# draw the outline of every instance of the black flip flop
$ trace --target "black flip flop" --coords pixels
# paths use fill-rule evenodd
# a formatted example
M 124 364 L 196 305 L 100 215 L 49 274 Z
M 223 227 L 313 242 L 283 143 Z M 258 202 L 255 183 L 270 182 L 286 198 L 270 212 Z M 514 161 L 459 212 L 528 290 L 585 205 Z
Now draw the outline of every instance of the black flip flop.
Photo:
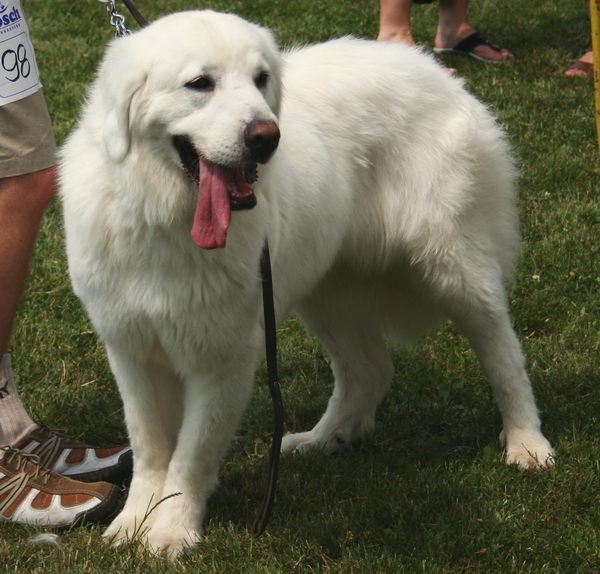
M 451 48 L 434 48 L 434 52 L 438 54 L 449 53 L 458 53 L 472 57 L 480 61 L 495 63 L 503 63 L 511 60 L 493 60 L 481 57 L 474 52 L 475 48 L 482 45 L 488 46 L 498 53 L 502 50 L 502 48 L 488 41 L 477 32 L 474 32 L 466 37 Z

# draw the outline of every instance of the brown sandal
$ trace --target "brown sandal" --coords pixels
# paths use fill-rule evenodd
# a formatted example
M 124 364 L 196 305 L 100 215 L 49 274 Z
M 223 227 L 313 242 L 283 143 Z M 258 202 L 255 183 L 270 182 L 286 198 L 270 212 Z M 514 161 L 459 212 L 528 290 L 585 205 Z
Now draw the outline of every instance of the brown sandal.
M 564 76 L 571 78 L 576 77 L 585 78 L 590 76 L 593 72 L 593 64 L 589 62 L 582 61 L 582 58 L 588 53 L 592 50 L 588 50 L 582 55 L 580 59 L 575 62 L 565 71 Z

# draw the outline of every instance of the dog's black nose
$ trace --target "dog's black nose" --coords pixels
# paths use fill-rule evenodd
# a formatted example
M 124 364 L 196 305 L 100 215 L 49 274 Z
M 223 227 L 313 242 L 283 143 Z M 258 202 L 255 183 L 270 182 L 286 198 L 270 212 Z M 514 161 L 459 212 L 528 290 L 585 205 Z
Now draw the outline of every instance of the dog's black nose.
M 244 139 L 253 159 L 259 163 L 265 163 L 276 149 L 278 145 L 280 137 L 280 132 L 276 123 L 271 120 L 252 120 L 246 127 L 244 131 Z

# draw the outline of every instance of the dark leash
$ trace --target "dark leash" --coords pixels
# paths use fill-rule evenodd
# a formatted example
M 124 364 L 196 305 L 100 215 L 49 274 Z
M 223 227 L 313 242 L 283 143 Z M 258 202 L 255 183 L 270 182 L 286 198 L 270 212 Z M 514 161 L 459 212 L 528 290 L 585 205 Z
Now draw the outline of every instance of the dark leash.
M 280 459 L 281 446 L 284 428 L 284 411 L 278 376 L 277 361 L 277 346 L 276 325 L 270 256 L 268 243 L 266 239 L 260 261 L 260 268 L 262 287 L 265 342 L 268 382 L 274 413 L 274 427 L 269 460 L 269 473 L 267 487 L 259 515 L 253 526 L 252 534 L 257 537 L 264 533 L 271 516 L 275 497 Z M 117 11 L 114 0 L 98 0 L 105 4 L 110 18 L 110 22 L 115 28 L 117 37 L 129 35 L 131 31 L 125 26 L 125 18 Z M 146 27 L 149 23 L 130 0 L 122 0 L 140 27 Z
M 254 524 L 252 534 L 258 538 L 265 530 L 271 515 L 276 490 L 283 432 L 284 428 L 284 410 L 279 383 L 277 365 L 277 347 L 276 324 L 270 255 L 268 241 L 265 240 L 260 264 L 263 298 L 264 328 L 268 382 L 274 413 L 274 429 L 270 453 L 268 485 L 259 516 Z
M 149 23 L 141 14 L 135 6 L 130 0 L 122 0 L 127 8 L 140 27 L 146 27 Z

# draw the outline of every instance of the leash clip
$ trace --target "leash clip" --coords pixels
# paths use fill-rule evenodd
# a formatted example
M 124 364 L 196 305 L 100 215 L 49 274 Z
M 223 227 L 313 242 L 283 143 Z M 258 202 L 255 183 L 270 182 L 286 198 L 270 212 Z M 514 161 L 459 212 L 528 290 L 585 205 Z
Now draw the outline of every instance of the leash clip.
M 106 5 L 106 10 L 109 16 L 110 23 L 115 29 L 115 37 L 123 37 L 131 34 L 131 30 L 128 29 L 125 24 L 125 17 L 117 11 L 115 4 L 115 0 L 97 0 Z
M 110 23 L 116 30 L 115 35 L 117 37 L 121 37 L 129 35 L 133 32 L 125 26 L 125 17 L 116 10 L 115 0 L 97 0 L 106 5 L 106 9 L 109 15 Z M 123 2 L 136 21 L 142 28 L 147 26 L 148 22 L 142 15 L 131 0 L 123 0 Z

